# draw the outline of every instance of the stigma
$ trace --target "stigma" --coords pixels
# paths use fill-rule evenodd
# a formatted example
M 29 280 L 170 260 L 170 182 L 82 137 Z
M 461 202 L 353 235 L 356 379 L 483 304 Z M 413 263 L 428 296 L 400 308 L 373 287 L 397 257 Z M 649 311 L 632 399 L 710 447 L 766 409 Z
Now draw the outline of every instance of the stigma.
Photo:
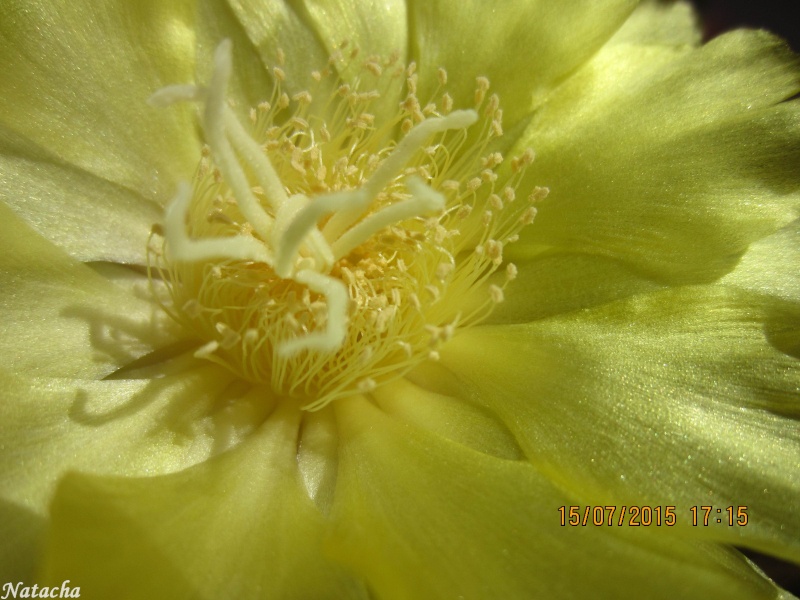
M 425 360 L 437 360 L 440 346 L 460 329 L 480 323 L 503 298 L 505 285 L 517 275 L 513 264 L 503 265 L 503 250 L 535 216 L 535 204 L 547 191 L 536 187 L 525 201 L 516 201 L 518 183 L 534 155 L 530 150 L 512 160 L 504 178 L 498 174 L 505 159 L 490 146 L 502 133 L 502 110 L 485 77 L 476 79 L 474 106 L 456 111 L 446 88 L 447 72 L 438 70 L 439 90 L 423 107 L 418 98 L 415 65 L 399 65 L 396 57 L 366 59 L 360 76 L 345 83 L 334 75 L 343 62 L 357 59 L 357 51 L 335 54 L 323 69 L 311 74 L 318 88 L 289 95 L 283 89 L 285 78 L 281 63 L 273 67 L 273 96 L 249 111 L 250 124 L 242 124 L 228 100 L 227 91 L 233 68 L 231 45 L 226 39 L 215 50 L 212 78 L 207 86 L 175 85 L 157 91 L 150 103 L 197 102 L 206 146 L 192 184 L 182 183 L 166 208 L 158 242 L 148 244 L 152 276 L 165 280 L 169 293 L 163 308 L 204 342 L 194 355 L 228 367 L 250 381 L 269 384 L 276 394 L 299 398 L 306 409 L 315 410 L 340 397 L 370 391 Z M 391 83 L 404 77 L 407 95 L 392 114 L 372 110 Z

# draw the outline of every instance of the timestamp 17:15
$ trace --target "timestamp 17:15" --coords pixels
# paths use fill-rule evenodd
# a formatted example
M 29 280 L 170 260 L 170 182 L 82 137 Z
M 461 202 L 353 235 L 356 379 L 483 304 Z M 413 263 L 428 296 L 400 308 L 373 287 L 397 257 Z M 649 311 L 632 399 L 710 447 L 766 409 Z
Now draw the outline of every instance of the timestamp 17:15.
M 730 506 L 723 508 L 716 508 L 712 506 L 694 506 L 689 508 L 692 515 L 692 526 L 707 526 L 714 523 L 720 524 L 725 523 L 729 526 L 746 526 L 748 523 L 747 506 Z

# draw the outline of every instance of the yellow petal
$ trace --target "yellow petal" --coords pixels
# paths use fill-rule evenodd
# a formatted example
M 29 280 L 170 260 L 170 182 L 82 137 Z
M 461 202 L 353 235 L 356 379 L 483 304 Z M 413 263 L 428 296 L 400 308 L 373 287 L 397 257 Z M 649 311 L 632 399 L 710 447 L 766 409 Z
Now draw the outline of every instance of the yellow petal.
M 501 460 L 477 453 L 391 418 L 362 399 L 353 398 L 336 405 L 341 435 L 339 485 L 332 515 L 336 529 L 329 547 L 331 553 L 363 575 L 381 600 L 412 598 L 659 598 L 770 598 L 771 588 L 733 554 L 707 544 L 692 545 L 654 530 L 619 527 L 561 527 L 558 507 L 576 504 L 527 462 Z
M 437 393 L 415 384 L 407 379 L 400 379 L 379 387 L 372 394 L 377 405 L 388 415 L 399 420 L 406 421 L 417 427 L 430 431 L 443 438 L 490 455 L 511 460 L 519 460 L 524 456 L 510 431 L 489 412 L 463 399 Z
M 659 285 L 621 262 L 596 255 L 564 252 L 541 253 L 529 258 L 518 252 L 514 259 L 519 271 L 516 278 L 507 288 L 504 301 L 497 307 L 487 320 L 489 324 L 521 323 L 600 305 L 634 295 L 655 290 Z
M 800 221 L 794 221 L 792 224 L 770 236 L 756 242 L 750 246 L 740 262 L 733 271 L 720 280 L 720 283 L 736 286 L 748 290 L 769 294 L 788 301 L 796 302 L 800 297 L 800 272 L 797 267 L 800 263 Z
M 111 381 L 81 381 L 46 378 L 31 379 L 0 372 L 0 415 L 3 425 L 0 435 L 0 445 L 4 450 L 4 459 L 0 465 L 0 531 L 5 542 L 0 549 L 0 576 L 5 581 L 30 580 L 38 560 L 48 505 L 57 482 L 67 471 L 76 470 L 88 473 L 149 476 L 178 470 L 206 459 L 210 455 L 240 441 L 259 420 L 245 413 L 264 404 L 263 400 L 231 386 L 232 374 L 220 368 L 191 359 L 159 366 L 159 379 L 146 378 Z
M 258 0 L 227 0 L 236 18 L 241 24 L 249 39 L 258 52 L 263 64 L 270 68 L 279 64 L 278 49 L 283 50 L 285 57 L 285 63 L 282 68 L 286 77 L 286 88 L 290 94 L 297 93 L 309 87 L 312 81 L 311 76 L 312 71 L 324 69 L 329 57 L 327 50 L 315 34 L 307 13 L 284 1 L 272 2 L 265 2 Z
M 401 0 L 312 0 L 305 3 L 309 14 L 312 18 L 311 24 L 322 40 L 329 52 L 333 52 L 344 40 L 348 42 L 345 53 L 354 48 L 359 48 L 358 62 L 362 62 L 372 55 L 378 55 L 387 58 L 396 51 L 403 60 L 407 56 L 408 24 L 406 3 Z
M 4 425 L 0 436 L 7 458 L 0 467 L 2 498 L 43 515 L 58 479 L 70 470 L 107 475 L 152 475 L 175 471 L 206 459 L 221 445 L 225 447 L 231 443 L 222 439 L 225 428 L 222 423 L 231 416 L 223 410 L 220 398 L 227 395 L 234 376 L 224 369 L 194 360 L 184 360 L 180 368 L 164 369 L 160 379 L 131 379 L 100 381 L 81 381 L 47 378 L 27 378 L 0 371 L 4 402 L 0 408 Z M 246 405 L 251 401 L 240 388 L 236 398 Z
M 0 258 L 0 304 L 4 317 L 0 330 L 0 356 L 3 367 L 21 373 L 72 378 L 94 378 L 104 376 L 141 356 L 173 343 L 182 335 L 162 310 L 148 296 L 147 286 L 140 289 L 140 297 L 125 293 L 123 289 L 105 280 L 86 266 L 76 261 L 35 233 L 6 206 L 0 203 L 0 236 L 5 246 Z
M 444 67 L 449 71 L 449 91 L 456 101 L 456 106 L 472 107 L 476 76 L 489 76 L 492 84 L 491 92 L 499 93 L 508 130 L 535 106 L 569 73 L 586 61 L 619 27 L 636 4 L 628 0 L 608 0 L 599 3 L 580 0 L 563 1 L 555 4 L 546 0 L 516 0 L 490 5 L 474 0 L 465 5 L 463 1 L 445 0 L 417 0 L 409 3 L 411 43 L 411 59 L 418 63 L 420 76 L 420 98 L 428 98 L 437 88 L 437 68 Z
M 367 90 L 378 81 L 376 75 L 362 67 L 370 58 L 378 58 L 381 63 L 395 54 L 402 62 L 408 59 L 409 26 L 406 2 L 402 0 L 313 0 L 305 3 L 309 18 L 309 23 L 329 53 L 334 54 L 338 48 L 344 59 L 344 64 L 337 64 L 337 68 L 345 81 L 359 81 Z M 398 104 L 403 100 L 402 91 L 405 81 L 403 77 L 385 79 L 378 85 L 381 96 L 369 109 L 379 120 L 383 114 L 390 118 L 396 114 Z M 358 51 L 357 56 L 353 56 L 354 49 Z
M 258 50 L 249 39 L 245 30 L 228 4 L 223 0 L 197 0 L 197 15 L 195 27 L 196 45 L 196 81 L 202 84 L 207 84 L 211 78 L 213 67 L 213 54 L 220 42 L 225 39 L 232 40 L 232 75 L 228 87 L 228 97 L 243 123 L 249 118 L 249 110 L 271 97 L 273 85 L 272 79 L 268 71 L 273 65 L 263 63 Z
M 22 0 L 7 0 L 0 9 L 0 123 L 55 156 L 93 174 L 140 193 L 147 198 L 171 196 L 176 180 L 192 172 L 200 151 L 190 106 L 164 111 L 148 106 L 145 102 L 154 91 L 168 84 L 193 81 L 194 40 L 191 2 L 182 0 L 166 3 L 155 0 L 123 4 L 112 0 L 58 3 Z
M 560 88 L 536 117 L 520 146 L 534 146 L 538 158 L 528 173 L 531 184 L 548 185 L 552 191 L 523 240 L 509 248 L 509 257 L 529 243 L 607 255 L 627 262 L 647 274 L 678 281 L 705 281 L 728 272 L 749 243 L 794 220 L 798 204 L 797 164 L 800 159 L 800 102 L 776 104 L 800 91 L 800 70 L 796 59 L 781 41 L 762 32 L 737 32 L 719 38 L 700 49 L 612 45 Z
M 53 525 L 49 536 L 44 580 L 57 583 L 67 578 L 80 583 L 85 597 L 147 599 L 155 597 L 241 600 L 267 598 L 307 599 L 368 598 L 364 586 L 322 556 L 323 517 L 303 490 L 297 463 L 297 446 L 301 417 L 297 408 L 285 403 L 268 418 L 259 431 L 237 449 L 178 474 L 144 479 L 95 478 L 75 475 L 65 478 L 52 505 Z
M 701 39 L 701 32 L 696 14 L 691 3 L 681 1 L 665 3 L 655 0 L 646 0 L 639 5 L 629 18 L 610 40 L 609 44 L 623 43 L 628 44 L 657 45 L 698 45 Z
M 0 133 L 0 197 L 35 230 L 75 258 L 82 261 L 110 261 L 144 265 L 147 236 L 152 225 L 160 220 L 160 209 L 156 203 L 149 201 L 121 186 L 107 181 L 66 163 L 27 141 Z
M 798 431 L 800 375 L 798 315 L 799 310 L 720 286 L 716 288 L 693 287 L 656 292 L 594 309 L 530 324 L 473 329 L 454 339 L 442 354 L 442 364 L 454 373 L 449 392 L 469 398 L 496 414 L 513 433 L 526 455 L 544 472 L 589 504 L 676 506 L 680 521 L 677 534 L 737 544 L 800 562 L 800 515 L 791 508 L 800 493 L 800 437 Z M 727 522 L 691 528 L 689 506 L 748 507 L 750 520 L 746 526 L 729 526 Z M 794 356 L 784 353 L 783 346 L 793 348 Z
M 4 582 L 15 581 L 33 581 L 37 575 L 39 554 L 45 519 L 25 508 L 0 498 L 0 532 L 3 542 L 0 546 L 0 577 Z

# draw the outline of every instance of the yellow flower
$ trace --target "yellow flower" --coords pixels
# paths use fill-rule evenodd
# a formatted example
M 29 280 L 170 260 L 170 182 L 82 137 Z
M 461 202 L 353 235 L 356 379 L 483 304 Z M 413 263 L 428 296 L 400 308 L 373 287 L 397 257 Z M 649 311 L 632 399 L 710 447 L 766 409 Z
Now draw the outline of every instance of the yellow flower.
M 800 129 L 800 65 L 783 43 L 764 32 L 734 32 L 701 47 L 691 12 L 684 4 L 513 1 L 504 3 L 230 0 L 49 2 L 6 0 L 0 8 L 0 282 L 2 309 L 0 582 L 79 586 L 85 598 L 777 598 L 782 593 L 733 547 L 739 546 L 800 563 L 800 283 L 797 279 Z

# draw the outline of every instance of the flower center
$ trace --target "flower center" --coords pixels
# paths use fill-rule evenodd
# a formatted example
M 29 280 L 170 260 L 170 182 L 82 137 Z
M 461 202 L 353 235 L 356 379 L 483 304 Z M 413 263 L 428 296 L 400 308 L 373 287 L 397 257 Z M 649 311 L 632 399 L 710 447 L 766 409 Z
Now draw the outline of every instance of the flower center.
M 289 96 L 281 89 L 285 76 L 280 64 L 274 68 L 275 86 L 271 100 L 250 111 L 250 131 L 237 119 L 225 96 L 232 68 L 231 45 L 227 40 L 217 48 L 210 86 L 179 85 L 161 89 L 150 101 L 162 105 L 180 101 L 200 101 L 206 146 L 192 187 L 184 183 L 166 209 L 160 246 L 148 245 L 152 275 L 166 280 L 170 295 L 163 306 L 178 321 L 207 341 L 194 355 L 222 364 L 249 380 L 269 384 L 276 393 L 301 398 L 308 410 L 318 409 L 338 397 L 370 390 L 427 359 L 437 360 L 439 346 L 458 330 L 483 320 L 503 298 L 505 285 L 517 274 L 513 264 L 506 265 L 504 278 L 495 273 L 503 263 L 503 249 L 535 215 L 533 203 L 547 193 L 537 187 L 526 201 L 514 201 L 521 176 L 534 157 L 531 150 L 512 160 L 505 178 L 498 175 L 504 158 L 488 148 L 502 133 L 502 114 L 496 94 L 487 98 L 488 80 L 478 77 L 473 110 L 452 110 L 453 101 L 445 91 L 447 72 L 439 70 L 438 101 L 422 106 L 417 97 L 415 67 L 398 65 L 396 59 L 367 59 L 360 77 L 345 84 L 331 74 L 342 55 L 334 56 L 323 71 L 311 74 L 319 88 Z M 406 76 L 407 96 L 396 113 L 381 121 L 371 110 L 391 81 Z M 314 95 L 327 87 L 326 102 L 314 103 Z

